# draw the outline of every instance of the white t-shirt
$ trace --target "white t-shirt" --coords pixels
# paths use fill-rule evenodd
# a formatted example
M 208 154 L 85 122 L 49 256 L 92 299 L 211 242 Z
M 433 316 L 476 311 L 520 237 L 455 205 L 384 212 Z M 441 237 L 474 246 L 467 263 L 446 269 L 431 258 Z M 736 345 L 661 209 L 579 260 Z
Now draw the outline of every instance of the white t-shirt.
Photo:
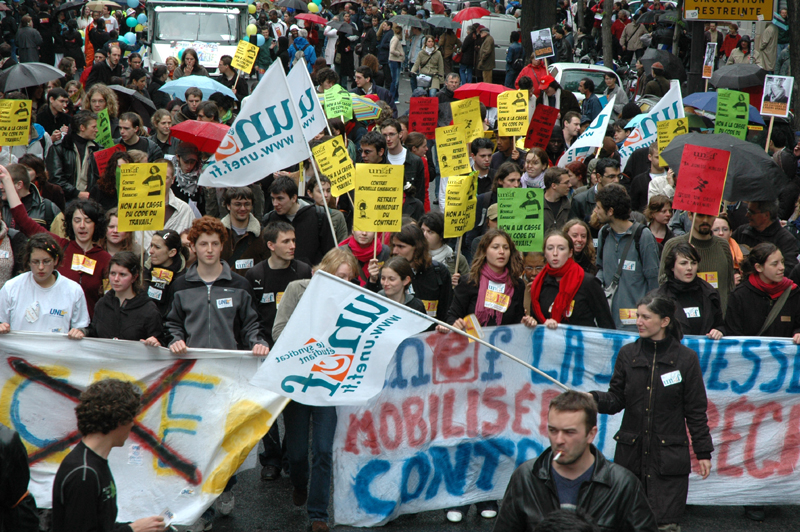
M 119 31 L 119 24 L 116 18 L 112 16 L 107 17 L 109 18 L 101 17 L 105 23 L 105 30 L 110 33 L 115 30 Z
M 10 324 L 11 330 L 35 332 L 60 333 L 68 333 L 71 328 L 82 328 L 88 326 L 90 322 L 87 305 L 82 288 L 75 282 L 57 273 L 57 280 L 50 288 L 43 288 L 36 283 L 31 272 L 26 272 L 6 282 L 0 292 L 0 322 Z
M 387 151 L 387 157 L 389 164 L 396 165 L 402 165 L 405 163 L 407 150 L 404 147 L 401 152 L 397 155 L 393 155 Z

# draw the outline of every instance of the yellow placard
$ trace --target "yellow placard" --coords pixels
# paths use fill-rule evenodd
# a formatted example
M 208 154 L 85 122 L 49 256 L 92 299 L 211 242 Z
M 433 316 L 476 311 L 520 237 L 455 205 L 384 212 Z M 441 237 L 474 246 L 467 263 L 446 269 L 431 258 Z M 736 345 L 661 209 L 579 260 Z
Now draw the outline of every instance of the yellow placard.
M 445 210 L 444 215 L 445 221 L 444 234 L 445 238 L 454 238 L 462 235 L 473 228 L 475 224 L 477 177 L 477 171 L 468 175 L 454 176 L 448 178 L 445 199 Z
M 402 215 L 404 172 L 404 166 L 400 165 L 376 164 L 357 164 L 356 168 L 355 199 L 355 210 L 353 224 L 353 229 L 359 231 L 379 232 L 394 231 L 400 231 L 402 224 Z
M 165 209 L 166 163 L 144 163 L 140 164 L 125 164 L 120 169 L 119 204 L 118 230 L 122 232 L 149 230 L 157 231 L 164 228 L 165 220 Z
M 252 70 L 254 64 L 259 51 L 259 47 L 244 40 L 239 40 L 236 51 L 230 66 L 235 69 L 241 70 L 249 74 Z
M 453 119 L 453 124 L 462 126 L 468 143 L 471 143 L 474 139 L 482 137 L 484 132 L 480 109 L 480 102 L 478 97 L 475 97 L 464 100 L 450 102 Z
M 529 117 L 528 113 L 529 103 L 529 94 L 527 90 L 518 90 L 514 91 L 507 91 L 500 94 L 497 99 L 498 121 L 498 136 L 526 136 L 529 123 Z
M 0 146 L 19 146 L 28 144 L 31 118 L 31 100 L 0 100 Z
M 329 178 L 331 185 L 331 193 L 335 198 L 355 188 L 355 168 L 349 156 L 343 137 L 337 136 L 312 148 L 313 156 L 319 167 L 322 174 Z
M 441 176 L 447 177 L 464 174 L 470 171 L 469 154 L 468 145 L 465 138 L 463 127 L 459 125 L 454 125 L 438 128 L 436 128 L 435 136 Z
M 657 123 L 657 136 L 659 159 L 659 165 L 663 167 L 669 166 L 661 156 L 662 152 L 676 136 L 688 133 L 688 118 L 679 118 L 677 119 L 667 120 L 661 121 Z

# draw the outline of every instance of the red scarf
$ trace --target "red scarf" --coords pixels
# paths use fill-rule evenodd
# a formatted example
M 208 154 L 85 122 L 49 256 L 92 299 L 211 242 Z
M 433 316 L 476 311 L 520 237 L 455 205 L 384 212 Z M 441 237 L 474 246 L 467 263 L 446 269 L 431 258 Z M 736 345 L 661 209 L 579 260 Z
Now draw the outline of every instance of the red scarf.
M 540 324 L 546 321 L 539 302 L 542 287 L 546 274 L 557 278 L 561 278 L 557 295 L 552 306 L 551 319 L 561 323 L 583 281 L 585 273 L 582 267 L 571 258 L 559 269 L 553 269 L 547 262 L 543 271 L 536 276 L 531 286 L 531 308 L 536 319 Z
M 480 276 L 478 298 L 475 307 L 475 313 L 481 326 L 488 326 L 490 318 L 494 317 L 496 325 L 501 325 L 503 313 L 493 309 L 487 309 L 484 305 L 489 282 L 502 283 L 505 285 L 504 293 L 509 299 L 509 305 L 514 293 L 514 284 L 511 280 L 507 268 L 500 274 L 495 273 L 487 263 L 483 265 Z
M 767 283 L 763 282 L 758 274 L 754 273 L 749 276 L 749 283 L 758 290 L 763 292 L 770 296 L 771 299 L 776 299 L 787 289 L 795 289 L 797 285 L 785 276 L 782 281 L 778 283 Z
M 358 277 L 361 285 L 362 286 L 366 286 L 366 279 L 369 279 L 369 261 L 374 257 L 374 241 L 369 243 L 367 246 L 363 246 L 357 242 L 354 236 L 350 236 L 349 238 L 340 243 L 340 247 L 347 246 L 362 266 L 363 275 Z M 378 248 L 378 254 L 382 250 L 382 246 L 379 241 Z

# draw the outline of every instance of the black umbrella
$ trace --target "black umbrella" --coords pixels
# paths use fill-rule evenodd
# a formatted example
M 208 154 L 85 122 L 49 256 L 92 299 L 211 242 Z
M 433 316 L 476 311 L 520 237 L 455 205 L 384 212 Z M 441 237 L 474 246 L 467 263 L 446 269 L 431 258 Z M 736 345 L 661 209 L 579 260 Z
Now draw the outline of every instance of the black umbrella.
M 72 9 L 78 9 L 84 5 L 89 1 L 87 0 L 75 0 L 73 1 L 67 2 L 63 4 L 56 8 L 55 13 L 63 12 Z
M 650 10 L 652 11 L 647 11 L 639 16 L 640 17 L 635 20 L 639 23 L 646 24 L 653 24 L 657 22 L 660 12 Z
M 24 88 L 36 86 L 44 84 L 50 81 L 64 77 L 65 73 L 48 64 L 35 62 L 15 64 L 9 68 L 0 75 L 0 91 L 5 93 Z
M 681 14 L 678 10 L 672 9 L 662 11 L 660 16 L 658 17 L 658 21 L 662 23 L 666 22 L 669 23 L 675 24 L 681 20 Z
M 767 72 L 758 65 L 745 63 L 739 64 L 722 66 L 713 73 L 709 83 L 717 88 L 740 89 L 763 85 Z
M 332 20 L 327 25 L 337 30 L 337 32 L 341 32 L 348 35 L 352 35 L 355 33 L 355 29 L 351 24 L 341 21 Z
M 778 196 L 778 192 L 789 184 L 789 180 L 770 156 L 766 154 L 763 148 L 727 134 L 717 134 L 709 135 L 697 133 L 691 133 L 676 136 L 663 151 L 662 156 L 672 170 L 679 170 L 685 144 L 725 150 L 731 153 L 723 197 L 726 201 L 774 201 Z
M 297 11 L 308 12 L 308 3 L 302 0 L 280 0 L 275 4 L 279 7 L 291 8 Z
M 140 115 L 144 119 L 149 120 L 157 109 L 155 105 L 151 100 L 135 90 L 117 85 L 111 85 L 108 87 L 116 93 L 119 103 L 119 113 L 130 112 L 134 112 Z
M 677 79 L 681 81 L 686 81 L 687 77 L 685 69 L 679 58 L 667 51 L 652 48 L 648 48 L 640 59 L 646 73 L 650 74 L 652 65 L 656 62 L 661 62 L 664 67 L 665 76 L 670 79 Z
M 433 27 L 437 28 L 452 29 L 461 29 L 461 24 L 452 20 L 451 18 L 444 16 L 431 16 L 426 22 Z
M 415 16 L 407 15 L 396 15 L 387 20 L 391 23 L 401 25 L 399 26 L 415 27 L 423 29 L 429 25 L 424 21 L 420 19 Z

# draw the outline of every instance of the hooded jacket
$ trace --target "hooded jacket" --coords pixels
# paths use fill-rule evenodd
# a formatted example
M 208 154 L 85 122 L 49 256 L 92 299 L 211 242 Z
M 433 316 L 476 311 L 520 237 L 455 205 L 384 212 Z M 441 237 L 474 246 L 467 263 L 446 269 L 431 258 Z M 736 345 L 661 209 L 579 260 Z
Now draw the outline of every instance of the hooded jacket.
M 179 252 L 169 265 L 166 265 L 162 268 L 152 266 L 149 257 L 146 261 L 143 276 L 143 291 L 156 305 L 162 318 L 165 318 L 169 310 L 170 304 L 168 297 L 168 286 L 185 273 L 186 263 L 184 256 Z M 154 271 L 158 274 L 154 277 Z
M 258 220 L 250 213 L 248 225 L 244 234 L 240 236 L 231 228 L 230 213 L 220 220 L 228 231 L 228 238 L 224 243 L 221 255 L 221 259 L 228 263 L 232 270 L 240 275 L 244 276 L 249 269 L 269 257 L 270 253 L 265 241 L 261 236 L 261 226 Z
M 654 516 L 641 485 L 634 475 L 623 467 L 608 461 L 594 445 L 590 445 L 590 451 L 595 456 L 594 469 L 590 481 L 583 483 L 578 492 L 577 508 L 587 514 L 602 532 L 654 532 L 658 530 Z M 533 532 L 537 524 L 550 513 L 560 509 L 557 489 L 551 473 L 552 448 L 547 448 L 536 460 L 528 460 L 514 471 L 508 485 L 493 530 L 507 532 Z
M 274 211 L 267 213 L 262 221 L 264 227 L 271 222 L 282 221 L 289 223 L 295 228 L 296 241 L 295 259 L 305 262 L 310 266 L 318 264 L 326 253 L 335 246 L 332 235 L 328 226 L 327 217 L 322 207 L 310 204 L 301 199 L 297 199 L 300 206 L 291 221 L 287 216 L 278 214 Z
M 155 337 L 164 345 L 164 333 L 162 317 L 154 301 L 150 299 L 145 291 L 138 292 L 132 299 L 126 300 L 124 306 L 122 306 L 114 291 L 110 290 L 96 303 L 94 316 L 89 326 L 85 331 L 87 336 L 98 338 L 109 338 L 134 341 L 144 340 L 150 337 Z
M 250 350 L 257 344 L 268 346 L 259 329 L 258 315 L 255 308 L 252 288 L 246 279 L 231 271 L 227 263 L 222 262 L 223 271 L 211 285 L 207 285 L 199 275 L 196 263 L 189 267 L 185 275 L 172 282 L 169 291 L 169 297 L 172 303 L 166 319 L 166 329 L 172 338 L 170 345 L 179 340 L 183 341 L 191 348 L 233 349 Z
M 313 66 L 316 61 L 316 51 L 305 38 L 301 37 L 294 38 L 293 44 L 289 47 L 288 52 L 293 62 L 297 51 L 301 51 L 303 52 L 307 68 L 310 74 L 312 72 Z

